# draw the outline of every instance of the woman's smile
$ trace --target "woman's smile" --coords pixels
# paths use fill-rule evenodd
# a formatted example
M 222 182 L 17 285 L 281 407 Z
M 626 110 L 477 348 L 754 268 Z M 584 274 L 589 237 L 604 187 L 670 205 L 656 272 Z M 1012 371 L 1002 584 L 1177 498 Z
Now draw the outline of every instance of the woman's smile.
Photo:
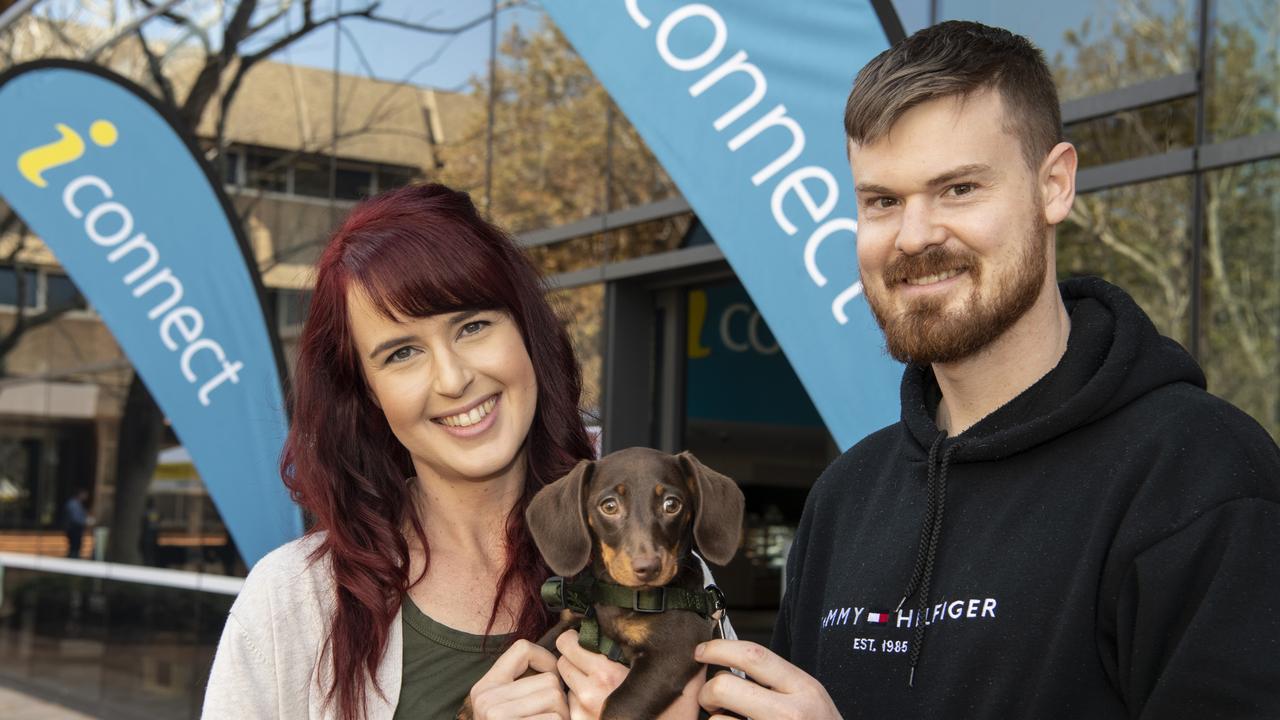
M 462 438 L 471 438 L 483 434 L 496 423 L 499 410 L 500 393 L 490 396 L 459 411 L 433 418 L 432 422 L 438 425 L 452 436 Z

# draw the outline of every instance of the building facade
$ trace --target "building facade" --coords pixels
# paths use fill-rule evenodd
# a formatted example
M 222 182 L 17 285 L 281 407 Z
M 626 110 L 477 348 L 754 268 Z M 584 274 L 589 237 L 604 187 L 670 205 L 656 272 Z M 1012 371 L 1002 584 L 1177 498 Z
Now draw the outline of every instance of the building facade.
M 480 77 L 471 93 L 447 92 L 265 61 L 247 76 L 228 114 L 203 114 L 196 129 L 240 214 L 261 271 L 276 331 L 288 358 L 304 318 L 312 264 L 331 226 L 359 198 L 408 182 L 439 181 L 470 191 L 499 225 L 509 229 L 547 278 L 549 293 L 574 341 L 584 372 L 583 412 L 600 432 L 603 451 L 638 445 L 693 453 L 740 484 L 748 503 L 742 551 L 718 576 L 744 636 L 767 640 L 778 604 L 786 553 L 810 486 L 839 452 L 746 289 L 645 143 L 548 20 L 528 17 L 501 30 L 495 76 Z M 1273 0 L 1129 0 L 1081 5 L 985 0 L 899 0 L 894 3 L 905 32 L 948 19 L 970 19 L 1011 28 L 1042 46 L 1058 79 L 1066 137 L 1080 150 L 1079 197 L 1057 238 L 1060 276 L 1099 275 L 1129 290 L 1164 333 L 1184 345 L 1204 367 L 1211 391 L 1237 404 L 1280 438 L 1280 134 L 1280 17 Z M 90 487 L 98 519 L 112 517 L 117 440 L 132 371 L 109 334 L 38 240 L 6 225 L 0 240 L 0 409 L 0 551 L 63 555 L 60 512 L 75 488 Z M 126 716 L 137 699 L 162 703 L 167 717 L 194 716 L 214 642 L 233 594 L 156 588 L 123 581 L 56 580 L 33 569 L 5 573 L 0 635 L 1 673 L 37 688 L 81 684 L 66 703 L 100 704 Z M 150 563 L 213 575 L 243 575 L 217 514 L 174 438 L 169 437 L 149 489 L 158 542 Z M 113 62 L 146 81 L 145 64 L 123 44 Z M 171 77 L 179 96 L 195 74 L 177 58 Z M 8 348 L 4 339 L 20 317 L 33 324 Z M 28 56 L 55 52 L 28 39 Z

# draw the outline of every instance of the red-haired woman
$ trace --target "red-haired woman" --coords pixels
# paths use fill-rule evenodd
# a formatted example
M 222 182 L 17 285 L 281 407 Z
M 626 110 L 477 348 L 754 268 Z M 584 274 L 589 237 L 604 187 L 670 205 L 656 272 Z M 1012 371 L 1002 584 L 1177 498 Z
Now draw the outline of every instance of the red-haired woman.
M 593 453 L 579 410 L 580 374 L 567 335 L 545 299 L 538 275 L 506 234 L 481 218 L 467 195 L 435 184 L 396 189 L 358 205 L 336 231 L 318 262 L 315 287 L 299 347 L 293 390 L 293 422 L 282 459 L 283 479 L 312 522 L 309 533 L 257 562 L 228 617 L 206 691 L 205 718 L 451 718 L 469 692 L 479 718 L 567 718 L 590 714 L 625 672 L 613 663 L 572 646 L 575 662 L 560 662 L 573 693 L 566 699 L 554 656 L 531 643 L 553 623 L 539 598 L 540 583 L 550 575 L 525 526 L 524 511 L 533 493 Z M 680 715 L 693 716 L 695 688 L 681 702 Z

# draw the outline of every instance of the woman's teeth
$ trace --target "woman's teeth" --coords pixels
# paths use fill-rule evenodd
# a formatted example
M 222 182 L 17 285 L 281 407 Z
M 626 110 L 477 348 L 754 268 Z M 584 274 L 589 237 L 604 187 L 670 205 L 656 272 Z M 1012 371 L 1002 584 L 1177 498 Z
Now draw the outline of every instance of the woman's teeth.
M 941 273 L 915 278 L 909 278 L 905 281 L 911 285 L 917 286 L 937 283 L 955 276 L 964 271 L 960 269 L 956 269 Z
M 491 412 L 497 401 L 496 395 L 480 405 L 466 413 L 441 418 L 440 421 L 444 425 L 452 427 L 467 427 L 479 423 Z

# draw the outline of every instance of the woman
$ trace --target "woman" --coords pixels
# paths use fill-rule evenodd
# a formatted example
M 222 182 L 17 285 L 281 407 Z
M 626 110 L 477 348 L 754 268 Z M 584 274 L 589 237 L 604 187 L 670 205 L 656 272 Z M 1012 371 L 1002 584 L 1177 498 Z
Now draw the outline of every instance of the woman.
M 566 334 L 546 301 L 536 272 L 507 236 L 481 218 L 467 195 L 436 184 L 397 189 L 362 203 L 344 220 L 318 262 L 315 289 L 299 346 L 293 393 L 293 421 L 281 464 L 284 481 L 313 523 L 308 535 L 271 553 L 255 566 L 229 615 L 205 693 L 204 717 L 449 718 L 469 693 L 479 718 L 592 716 L 626 671 L 575 646 L 571 633 L 561 638 L 562 660 L 531 643 L 553 623 L 539 598 L 540 583 L 550 575 L 525 527 L 524 511 L 533 493 L 593 453 L 578 408 L 581 377 Z M 689 718 L 696 711 L 694 684 L 673 711 Z

